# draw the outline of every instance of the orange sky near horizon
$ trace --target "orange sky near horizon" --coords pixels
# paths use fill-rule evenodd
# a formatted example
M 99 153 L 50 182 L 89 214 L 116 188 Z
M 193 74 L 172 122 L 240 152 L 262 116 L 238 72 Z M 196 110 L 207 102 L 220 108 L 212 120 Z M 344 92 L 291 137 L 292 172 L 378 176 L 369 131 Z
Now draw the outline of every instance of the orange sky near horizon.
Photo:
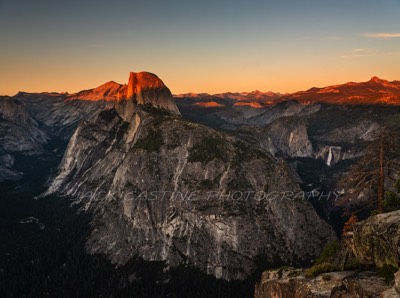
M 331 74 L 324 72 L 318 73 L 314 75 L 302 75 L 299 73 L 288 73 L 287 75 L 273 76 L 266 74 L 256 74 L 249 72 L 231 73 L 227 76 L 216 72 L 211 76 L 195 75 L 191 76 L 187 74 L 183 76 L 179 73 L 158 72 L 151 69 L 131 69 L 109 77 L 103 74 L 101 75 L 95 73 L 79 76 L 72 73 L 68 76 L 68 74 L 48 74 L 47 78 L 45 73 L 36 77 L 33 75 L 24 77 L 17 73 L 13 79 L 12 74 L 8 74 L 8 84 L 3 86 L 7 79 L 0 76 L 0 95 L 14 96 L 19 91 L 36 93 L 37 92 L 63 92 L 74 93 L 82 90 L 91 89 L 101 85 L 109 81 L 114 81 L 121 84 L 127 84 L 130 71 L 148 71 L 154 73 L 159 76 L 170 89 L 173 94 L 194 93 L 206 93 L 213 94 L 227 92 L 249 92 L 257 90 L 265 92 L 270 91 L 284 93 L 290 93 L 309 89 L 313 87 L 323 87 L 346 83 L 350 81 L 357 82 L 361 82 L 368 81 L 371 77 L 376 76 L 391 81 L 396 80 L 400 80 L 400 73 L 391 68 L 387 70 L 382 69 L 364 71 L 359 73 Z M 400 69 L 400 62 L 398 66 Z
M 400 79 L 400 0 L 375 1 L 369 0 L 339 0 L 330 2 L 317 0 L 295 1 L 250 0 L 246 3 L 238 0 L 228 0 L 196 2 L 177 0 L 163 1 L 157 0 L 153 3 L 123 0 L 115 1 L 108 0 L 64 1 L 39 0 L 34 2 L 24 0 L 12 1 L 0 1 L 0 95 L 15 95 L 18 91 L 33 92 L 67 92 L 71 93 L 93 88 L 112 80 L 121 83 L 127 83 L 129 72 L 149 71 L 159 76 L 174 94 L 193 93 L 251 92 L 255 90 L 287 93 L 355 81 L 366 81 L 375 76 L 391 81 Z

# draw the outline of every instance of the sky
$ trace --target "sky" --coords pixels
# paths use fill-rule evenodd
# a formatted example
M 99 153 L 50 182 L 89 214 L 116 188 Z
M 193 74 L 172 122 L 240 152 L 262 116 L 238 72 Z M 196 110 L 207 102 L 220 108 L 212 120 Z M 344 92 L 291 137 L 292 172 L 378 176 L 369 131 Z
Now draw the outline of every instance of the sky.
M 121 83 L 127 82 L 130 71 L 149 71 L 158 75 L 174 94 L 190 92 L 206 92 L 210 93 L 251 91 L 256 90 L 282 92 L 291 92 L 353 81 L 366 81 L 375 76 L 390 80 L 400 80 L 400 0 L 219 0 L 140 0 L 0 0 L 0 95 L 13 95 L 19 91 L 34 92 L 49 91 L 70 93 L 95 87 L 112 80 Z

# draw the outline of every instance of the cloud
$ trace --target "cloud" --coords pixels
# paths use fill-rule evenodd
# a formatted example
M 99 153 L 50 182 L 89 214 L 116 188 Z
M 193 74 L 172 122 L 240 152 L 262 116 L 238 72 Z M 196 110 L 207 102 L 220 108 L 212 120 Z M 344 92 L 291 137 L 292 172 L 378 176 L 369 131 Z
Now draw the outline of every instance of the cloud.
M 354 55 L 344 55 L 340 56 L 340 58 L 347 59 L 351 58 L 364 57 L 371 57 L 376 55 L 373 54 L 358 54 Z
M 385 39 L 396 38 L 400 38 L 400 33 L 386 33 L 380 32 L 382 33 L 365 33 L 361 34 L 362 36 L 370 38 L 380 38 Z
M 370 53 L 375 52 L 377 51 L 371 48 L 356 48 L 349 51 L 352 53 Z
M 352 49 L 345 55 L 339 56 L 344 59 L 363 57 L 371 57 L 376 55 L 380 53 L 376 49 L 370 48 L 354 48 L 356 49 Z

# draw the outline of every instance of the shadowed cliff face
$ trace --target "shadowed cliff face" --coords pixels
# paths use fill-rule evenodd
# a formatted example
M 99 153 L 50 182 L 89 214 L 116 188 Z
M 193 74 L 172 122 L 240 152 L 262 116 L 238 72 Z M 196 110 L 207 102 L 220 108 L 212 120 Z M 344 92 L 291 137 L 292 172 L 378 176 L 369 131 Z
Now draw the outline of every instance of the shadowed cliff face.
M 2 141 L 0 147 L 5 150 L 12 152 L 22 151 L 34 153 L 36 151 L 41 149 L 41 145 L 45 143 L 48 137 L 40 128 L 38 123 L 31 117 L 27 108 L 19 101 L 9 97 L 0 97 L 0 133 Z
M 40 128 L 39 124 L 31 117 L 27 108 L 19 101 L 9 97 L 0 97 L 0 182 L 20 180 L 24 176 L 23 172 L 15 167 L 18 157 L 23 154 L 26 156 L 36 156 L 45 153 L 44 146 L 48 139 L 48 134 Z
M 295 157 L 313 157 L 313 150 L 312 145 L 308 137 L 307 129 L 303 119 L 292 116 L 293 117 L 281 117 L 274 121 L 264 128 L 260 128 L 260 133 L 256 136 L 259 138 L 261 147 L 274 154 L 278 152 L 286 156 Z
M 51 170 L 55 168 L 60 161 L 69 139 L 79 123 L 83 118 L 90 119 L 101 109 L 106 105 L 103 101 L 68 100 L 68 94 L 44 93 L 29 93 L 19 92 L 15 97 L 0 97 L 0 178 L 1 196 L 10 191 L 33 191 L 33 189 L 41 188 Z
M 334 237 L 331 228 L 318 217 L 309 202 L 282 195 L 287 192 L 298 193 L 300 189 L 291 176 L 285 162 L 278 162 L 259 148 L 251 146 L 242 141 L 209 128 L 183 120 L 174 111 L 174 105 L 167 100 L 166 105 L 161 97 L 153 101 L 155 105 L 139 104 L 127 114 L 118 106 L 102 111 L 95 120 L 81 123 L 71 138 L 58 175 L 53 182 L 48 192 L 75 196 L 78 203 L 93 216 L 93 230 L 87 245 L 88 251 L 106 253 L 114 263 L 123 264 L 137 254 L 145 259 L 165 261 L 171 266 L 187 264 L 220 278 L 228 279 L 240 279 L 250 276 L 259 266 L 258 261 L 271 266 L 278 263 L 293 264 L 307 263 L 319 252 L 325 241 Z M 131 84 L 136 93 L 129 98 L 146 103 L 144 86 L 138 86 L 141 81 L 133 76 Z M 158 109 L 157 103 L 171 109 Z M 255 191 L 263 194 L 257 198 Z

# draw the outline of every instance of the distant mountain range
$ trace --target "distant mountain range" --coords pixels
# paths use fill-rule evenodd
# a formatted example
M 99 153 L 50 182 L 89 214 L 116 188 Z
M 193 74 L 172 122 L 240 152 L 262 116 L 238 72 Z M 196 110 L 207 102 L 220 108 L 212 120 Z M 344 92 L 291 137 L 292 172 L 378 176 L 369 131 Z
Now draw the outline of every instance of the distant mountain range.
M 188 98 L 195 100 L 194 105 L 213 108 L 228 106 L 262 108 L 284 101 L 295 100 L 305 104 L 315 102 L 321 102 L 333 104 L 367 104 L 400 105 L 400 81 L 396 80 L 391 82 L 377 77 L 372 77 L 368 82 L 350 82 L 343 84 L 329 86 L 320 88 L 314 87 L 304 91 L 300 91 L 293 93 L 264 92 L 256 90 L 251 92 L 229 92 L 213 94 L 205 93 L 187 93 L 173 95 L 178 100 Z M 84 90 L 72 94 L 66 93 L 36 93 L 36 95 L 45 95 L 60 96 L 67 100 L 102 101 L 112 101 L 119 100 L 126 95 L 127 84 L 121 84 L 111 81 L 92 89 Z M 31 93 L 20 92 L 16 96 L 18 96 Z
M 323 88 L 312 88 L 306 91 L 298 92 L 282 97 L 283 100 L 294 99 L 304 103 L 311 102 L 325 102 L 335 104 L 373 104 L 396 105 L 400 105 L 400 81 L 394 81 L 390 82 L 373 76 L 368 82 L 357 83 L 351 82 L 344 84 L 331 86 Z
M 227 105 L 240 107 L 247 106 L 254 108 L 262 108 L 284 101 L 295 100 L 305 104 L 315 102 L 323 102 L 333 104 L 365 104 L 400 105 L 400 81 L 394 81 L 390 82 L 373 76 L 369 81 L 360 83 L 350 82 L 344 84 L 318 88 L 314 87 L 305 91 L 301 91 L 289 94 L 283 94 L 271 92 L 264 92 L 258 91 L 238 93 L 227 92 L 213 95 L 204 93 L 197 94 L 191 93 L 175 95 L 178 100 L 182 98 L 190 98 L 195 100 L 194 105 L 213 108 L 218 107 L 222 107 Z M 224 100 L 229 100 L 229 102 L 224 102 Z

